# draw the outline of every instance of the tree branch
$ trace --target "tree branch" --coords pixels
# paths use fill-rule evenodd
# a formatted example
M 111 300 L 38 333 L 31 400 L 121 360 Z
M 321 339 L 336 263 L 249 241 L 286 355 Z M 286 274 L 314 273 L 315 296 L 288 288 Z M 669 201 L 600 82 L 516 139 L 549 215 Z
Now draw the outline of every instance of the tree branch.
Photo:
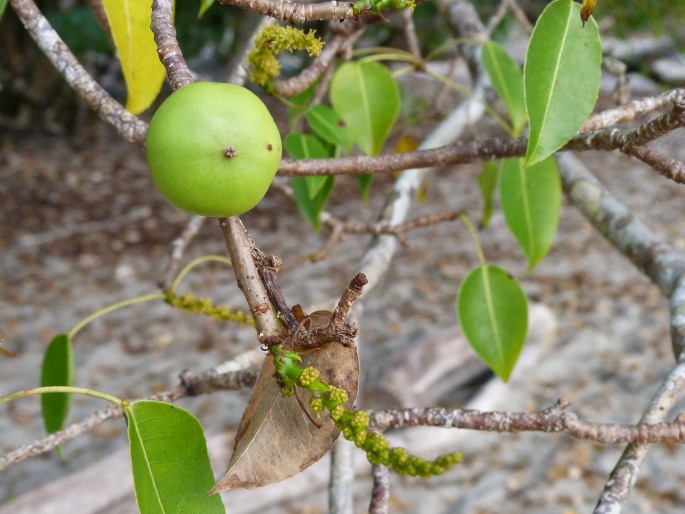
M 369 514 L 387 514 L 390 497 L 390 493 L 389 472 L 387 467 L 380 464 L 372 466 L 373 487 L 369 509 Z
M 579 439 L 590 440 L 605 444 L 613 444 L 633 442 L 643 444 L 648 442 L 673 443 L 685 442 L 685 414 L 678 415 L 675 420 L 652 424 L 644 422 L 635 425 L 623 424 L 598 423 L 580 420 L 575 413 L 563 412 L 571 403 L 566 400 L 558 400 L 552 407 L 534 413 L 497 411 L 489 412 L 467 409 L 424 408 L 401 409 L 372 412 L 370 426 L 379 430 L 410 426 L 426 426 L 500 432 L 532 432 L 563 433 Z
M 275 81 L 273 85 L 276 93 L 282 96 L 288 97 L 296 95 L 304 91 L 316 81 L 329 67 L 337 54 L 353 32 L 365 24 L 350 20 L 346 20 L 340 24 L 332 25 L 329 34 L 333 36 L 328 38 L 321 53 L 303 70 L 296 76 L 285 80 Z
M 220 4 L 231 5 L 275 18 L 296 25 L 300 25 L 310 21 L 344 20 L 366 14 L 368 10 L 368 6 L 359 7 L 356 2 L 345 2 L 333 1 L 308 4 L 291 2 L 287 0 L 218 0 Z
M 283 159 L 279 168 L 279 175 L 292 176 L 317 175 L 352 175 L 374 173 L 383 173 L 416 168 L 424 168 L 524 156 L 528 143 L 527 138 L 511 139 L 493 138 L 480 141 L 462 142 L 426 149 L 424 145 L 419 150 L 398 154 L 390 154 L 378 156 L 356 156 L 322 159 Z M 643 145 L 685 125 L 685 90 L 673 90 L 682 92 L 672 100 L 674 104 L 670 112 L 647 122 L 636 129 L 628 130 L 609 128 L 579 133 L 558 151 L 580 151 L 597 150 L 612 151 L 617 149 L 635 156 L 653 167 L 663 175 L 679 183 L 685 183 L 685 164 L 661 155 Z M 660 96 L 644 104 L 653 106 Z
M 152 7 L 152 12 L 151 27 L 157 47 L 157 51 L 161 62 L 166 69 L 169 82 L 174 91 L 193 82 L 193 79 L 178 43 L 175 29 L 172 19 L 172 8 L 173 4 L 171 0 L 153 0 Z
M 127 110 L 104 90 L 81 65 L 65 43 L 54 30 L 32 0 L 11 0 L 11 4 L 26 29 L 42 51 L 69 85 L 103 121 L 113 126 L 116 130 L 125 140 L 138 146 L 144 146 L 147 129 L 147 124 Z
M 593 514 L 607 514 L 620 512 L 621 506 L 629 494 L 637 480 L 637 477 L 648 451 L 648 446 L 644 443 L 657 441 L 641 438 L 630 443 L 624 451 L 616 466 L 611 472 Z M 670 426 L 679 422 L 685 422 L 685 415 L 679 413 L 674 422 L 662 422 L 671 410 L 677 398 L 682 394 L 685 387 L 685 355 L 681 354 L 676 365 L 659 389 L 650 403 L 638 426 L 654 427 L 663 426 L 665 430 Z M 681 435 L 685 431 L 685 427 L 680 427 Z
M 257 371 L 255 366 L 263 360 L 263 353 L 257 349 L 237 356 L 230 360 L 213 367 L 198 375 L 185 370 L 181 375 L 181 385 L 168 390 L 148 396 L 147 399 L 172 403 L 187 396 L 193 396 L 203 394 L 222 389 L 235 390 L 254 385 L 257 377 Z M 52 450 L 62 444 L 93 429 L 108 420 L 118 418 L 123 415 L 123 411 L 117 407 L 108 407 L 45 437 L 22 446 L 0 457 L 0 471 L 29 458 L 37 456 Z
M 254 242 L 247 233 L 239 217 L 235 217 L 219 219 L 219 224 L 222 230 L 235 273 L 238 285 L 246 299 L 251 312 L 254 317 L 259 340 L 262 344 L 266 338 L 272 336 L 277 336 L 282 332 L 279 323 L 274 313 L 268 294 L 259 274 L 256 264 L 253 258 Z

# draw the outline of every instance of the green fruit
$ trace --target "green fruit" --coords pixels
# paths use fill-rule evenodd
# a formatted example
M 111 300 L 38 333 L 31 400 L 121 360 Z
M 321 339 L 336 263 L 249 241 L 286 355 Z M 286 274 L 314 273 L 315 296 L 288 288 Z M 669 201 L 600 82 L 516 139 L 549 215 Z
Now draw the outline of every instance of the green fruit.
M 164 101 L 151 120 L 147 134 L 147 155 L 154 182 L 164 197 L 177 208 L 194 214 L 217 217 L 228 217 L 241 214 L 253 208 L 264 196 L 275 175 L 282 156 L 282 143 L 278 129 L 267 108 L 257 96 L 245 88 L 233 84 L 198 82 L 184 87 L 174 92 Z

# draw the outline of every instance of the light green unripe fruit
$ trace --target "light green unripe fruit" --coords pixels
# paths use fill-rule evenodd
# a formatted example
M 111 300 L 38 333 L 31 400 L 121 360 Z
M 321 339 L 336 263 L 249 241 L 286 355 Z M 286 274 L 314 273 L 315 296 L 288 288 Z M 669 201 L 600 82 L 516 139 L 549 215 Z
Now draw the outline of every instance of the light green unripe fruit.
M 275 175 L 282 157 L 282 144 L 279 131 L 269 111 L 260 99 L 247 89 L 233 84 L 197 82 L 177 90 L 164 101 L 151 120 L 146 139 L 148 161 L 155 184 L 166 199 L 177 208 L 195 214 L 216 217 L 228 217 L 241 214 L 253 208 L 264 196 Z

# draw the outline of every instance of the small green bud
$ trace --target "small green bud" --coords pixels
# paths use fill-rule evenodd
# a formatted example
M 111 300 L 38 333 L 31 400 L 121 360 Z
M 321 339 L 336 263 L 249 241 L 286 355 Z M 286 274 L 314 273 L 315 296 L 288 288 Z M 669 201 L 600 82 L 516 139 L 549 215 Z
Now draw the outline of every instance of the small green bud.
M 369 462 L 373 465 L 381 464 L 381 460 L 377 453 L 374 453 L 370 452 L 368 453 L 367 454 L 367 458 Z
M 309 406 L 310 410 L 318 416 L 319 415 L 324 411 L 324 404 L 321 398 L 313 397 L 310 399 Z
M 368 431 L 365 429 L 358 429 L 354 434 L 353 439 L 351 439 L 357 447 L 362 448 L 368 436 Z
M 340 420 L 345 413 L 346 409 L 341 405 L 337 405 L 330 413 L 331 417 L 334 421 L 336 421 Z
M 331 402 L 335 403 L 337 405 L 345 404 L 348 400 L 347 392 L 343 389 L 332 386 L 331 385 L 328 394 L 328 396 Z
M 298 378 L 298 382 L 301 387 L 307 387 L 316 381 L 319 377 L 319 371 L 313 367 L 309 366 L 304 369 Z
M 376 453 L 382 450 L 389 448 L 389 442 L 382 434 L 376 433 L 370 433 L 366 439 L 365 445 L 364 449 L 369 453 Z
M 354 433 L 352 429 L 348 426 L 347 426 L 342 429 L 342 431 L 343 437 L 347 440 L 353 441 L 354 437 Z
M 369 423 L 369 417 L 367 411 L 359 410 L 354 413 L 350 422 L 350 425 L 355 428 L 366 428 Z
M 404 465 L 408 460 L 408 454 L 405 448 L 397 447 L 392 449 L 390 453 L 391 461 L 393 467 Z

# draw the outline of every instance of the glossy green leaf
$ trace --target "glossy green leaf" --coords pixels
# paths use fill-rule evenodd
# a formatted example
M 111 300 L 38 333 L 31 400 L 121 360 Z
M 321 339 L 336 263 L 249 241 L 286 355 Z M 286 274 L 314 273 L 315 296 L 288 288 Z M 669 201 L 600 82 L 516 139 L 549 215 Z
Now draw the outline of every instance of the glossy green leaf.
M 0 21 L 1 21 L 8 2 L 8 0 L 0 0 Z
M 480 190 L 483 201 L 483 207 L 480 226 L 484 228 L 488 225 L 491 217 L 494 205 L 493 199 L 496 188 L 500 163 L 497 161 L 488 161 L 484 163 L 483 168 L 477 178 L 477 184 Z
M 527 257 L 529 273 L 544 257 L 552 245 L 557 230 L 561 205 L 561 182 L 554 157 L 550 157 L 527 168 L 522 168 L 523 159 L 516 158 L 508 159 L 503 162 L 500 174 L 500 203 L 508 226 Z
M 505 104 L 512 123 L 512 135 L 519 136 L 526 123 L 527 118 L 523 84 L 523 76 L 519 64 L 511 58 L 503 47 L 495 41 L 489 41 L 483 45 L 482 54 L 482 64 L 489 76 L 493 87 Z
M 525 294 L 517 281 L 504 270 L 498 267 L 486 264 L 473 269 L 464 280 L 457 295 L 457 313 L 460 325 L 469 343 L 479 357 L 504 381 L 508 380 L 524 344 L 527 330 L 527 302 Z
M 226 512 L 219 495 L 205 496 L 215 483 L 202 428 L 195 417 L 180 407 L 167 403 L 143 400 L 130 403 L 125 409 L 136 499 L 141 514 L 161 514 L 190 513 L 214 514 Z
M 159 59 L 153 34 L 150 28 L 152 11 L 151 2 L 132 0 L 102 0 L 105 9 L 113 39 L 121 65 L 127 89 L 127 99 L 126 108 L 134 114 L 140 113 L 147 109 L 158 95 L 166 75 L 165 70 Z
M 318 104 L 310 107 L 305 114 L 307 121 L 314 132 L 318 136 L 323 140 L 340 147 L 348 154 L 351 154 L 353 143 L 351 134 L 344 121 L 328 106 L 322 104 Z
M 377 155 L 388 136 L 392 127 L 396 120 L 400 109 L 400 97 L 398 84 L 388 69 L 377 62 L 347 62 L 340 66 L 332 78 L 330 90 L 330 98 L 334 110 L 346 123 L 355 142 L 366 155 Z
M 601 74 L 602 47 L 596 22 L 591 17 L 584 29 L 580 19 L 580 5 L 570 0 L 554 0 L 545 9 L 538 19 L 529 43 L 524 70 L 524 87 L 530 127 L 530 132 L 526 158 L 527 166 L 541 161 L 563 146 L 575 135 L 592 112 L 598 96 Z
M 59 334 L 53 338 L 45 353 L 42 366 L 41 381 L 41 386 L 74 386 L 75 367 L 72 344 L 67 334 Z M 42 415 L 47 432 L 51 433 L 60 430 L 64 425 L 71 405 L 72 395 L 67 393 L 53 393 L 41 395 L 42 409 Z
M 335 181 L 335 176 L 308 176 L 304 177 L 292 177 L 291 182 L 296 203 L 302 215 L 312 226 L 316 230 L 320 230 L 320 214 L 333 189 Z M 323 158 L 330 157 L 330 153 L 316 136 L 294 133 L 289 133 L 284 140 L 284 146 L 291 158 Z

